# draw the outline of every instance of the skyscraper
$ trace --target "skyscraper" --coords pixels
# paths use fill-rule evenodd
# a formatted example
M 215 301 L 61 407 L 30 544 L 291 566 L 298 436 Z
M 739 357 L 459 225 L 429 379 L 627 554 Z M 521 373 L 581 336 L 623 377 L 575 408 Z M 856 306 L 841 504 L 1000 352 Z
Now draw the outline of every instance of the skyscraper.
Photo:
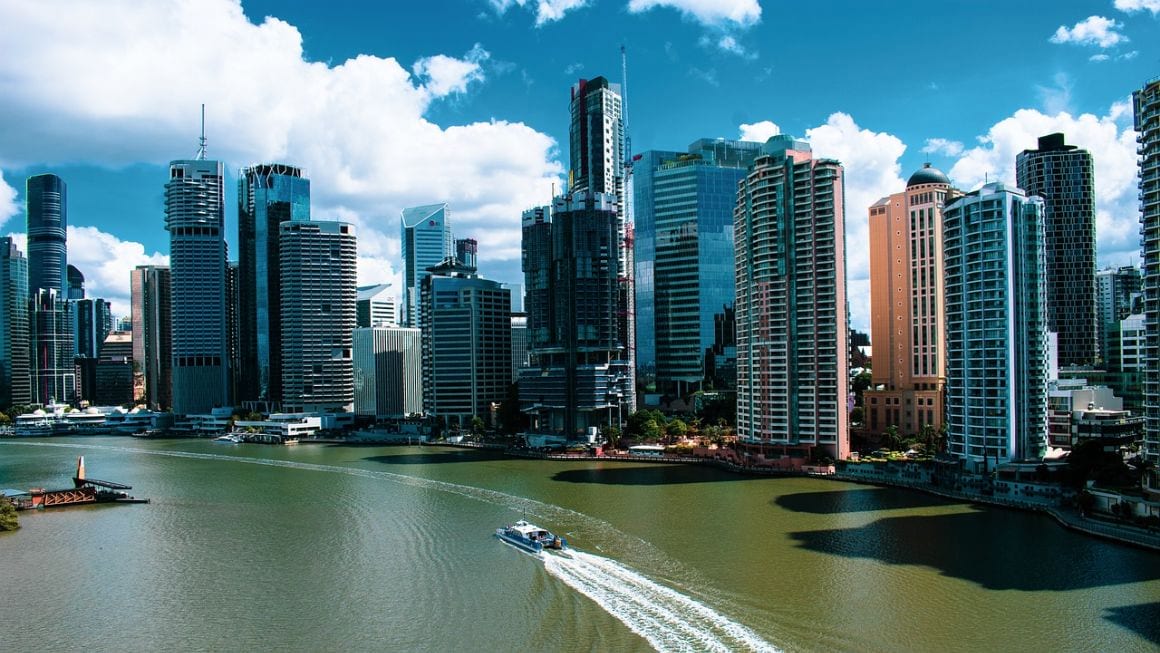
M 42 174 L 29 177 L 26 182 L 28 269 L 28 295 L 34 294 L 38 289 L 55 289 L 62 301 L 67 298 L 68 287 L 67 256 L 67 186 L 61 178 L 53 174 Z
M 632 179 L 634 215 L 633 272 L 635 307 L 635 351 L 636 381 L 642 389 L 654 385 L 656 377 L 655 279 L 656 245 L 656 225 L 653 216 L 655 203 L 654 180 L 651 172 L 667 161 L 676 161 L 684 153 L 673 151 L 650 150 L 640 154 L 633 163 L 634 174 Z
M 533 417 L 533 429 L 539 432 L 560 434 L 569 439 L 584 438 L 589 429 L 619 425 L 634 407 L 630 399 L 632 368 L 619 314 L 623 305 L 616 258 L 618 220 L 615 196 L 603 193 L 578 192 L 556 198 L 551 213 L 543 208 L 527 210 L 523 216 L 523 269 L 525 277 L 530 366 L 520 371 L 520 391 L 522 410 Z
M 85 299 L 85 277 L 81 271 L 70 263 L 67 267 L 67 278 L 66 289 L 67 299 L 72 300 Z
M 1144 374 L 1145 433 L 1143 455 L 1152 466 L 1145 479 L 1144 486 L 1154 493 L 1160 492 L 1160 76 L 1149 81 L 1140 90 L 1133 92 L 1134 126 L 1138 134 L 1139 176 L 1143 253 L 1142 259 L 1145 333 L 1146 340 L 1144 357 L 1147 367 Z
M 238 373 L 239 389 L 238 402 L 260 401 L 275 405 L 281 401 L 281 342 L 279 228 L 285 221 L 306 221 L 310 219 L 310 183 L 299 168 L 283 164 L 264 164 L 246 168 L 241 172 L 238 189 L 239 343 L 240 369 Z
M 702 139 L 690 144 L 687 153 L 645 152 L 634 164 L 634 257 L 638 277 L 636 287 L 637 339 L 638 349 L 648 342 L 655 365 L 656 391 L 672 397 L 682 397 L 702 387 L 706 379 L 717 389 L 731 389 L 736 379 L 725 375 L 707 379 L 706 357 L 715 344 L 715 319 L 732 310 L 735 299 L 733 212 L 737 197 L 737 185 L 760 151 L 762 144 L 718 139 Z M 714 369 L 732 370 L 732 363 L 724 361 Z M 648 270 L 647 281 L 639 277 L 642 270 Z M 647 324 L 653 332 L 644 333 Z
M 1029 195 L 1044 198 L 1046 219 L 1045 242 L 1047 308 L 1048 330 L 1057 334 L 1059 367 L 1094 365 L 1098 357 L 1095 274 L 1096 270 L 1095 203 L 1093 160 L 1089 152 L 1065 143 L 1064 134 L 1056 133 L 1038 138 L 1038 150 L 1024 150 L 1016 159 L 1017 184 Z
M 468 238 L 455 240 L 455 246 L 456 258 L 459 262 L 468 267 L 477 267 L 478 242 L 474 239 Z
M 1044 201 L 1000 183 L 990 183 L 949 203 L 943 211 L 947 372 L 946 391 L 948 450 L 976 464 L 1043 457 L 1047 434 L 1047 381 L 1048 367 L 1044 267 Z
M 474 417 L 489 422 L 492 404 L 501 402 L 506 398 L 511 379 L 511 292 L 502 283 L 478 277 L 474 268 L 462 264 L 452 256 L 436 267 L 421 282 L 420 313 L 419 319 L 422 336 L 423 397 L 426 414 L 442 419 L 449 428 L 469 429 Z
M 78 398 L 95 403 L 99 380 L 97 376 L 97 367 L 103 345 L 108 335 L 113 329 L 113 319 L 110 305 L 102 298 L 75 298 L 69 301 L 72 306 L 72 331 L 74 338 L 75 363 L 79 374 L 77 385 Z M 76 292 L 78 286 L 70 285 L 70 292 Z M 74 269 L 70 265 L 70 272 Z
M 224 167 L 219 161 L 205 160 L 204 145 L 195 160 L 175 160 L 170 163 L 170 176 L 165 188 L 166 227 L 170 235 L 170 279 L 171 287 L 173 412 L 180 415 L 210 412 L 211 408 L 232 405 L 230 358 L 227 328 L 227 262 L 224 235 Z
M 578 197 L 606 194 L 613 196 L 616 210 L 615 274 L 618 297 L 615 313 L 618 321 L 617 332 L 624 346 L 622 357 L 630 363 L 629 373 L 631 382 L 622 401 L 632 411 L 636 405 L 635 368 L 635 329 L 633 266 L 633 232 L 628 193 L 628 176 L 624 106 L 620 85 L 611 83 L 602 76 L 587 80 L 580 80 L 571 88 L 569 142 L 570 163 L 568 193 Z
M 72 303 L 65 301 L 56 288 L 37 289 L 28 301 L 29 331 L 31 346 L 30 370 L 32 402 L 37 404 L 62 403 L 72 403 L 77 401 L 77 381 L 74 362 L 75 354 L 75 342 L 73 332 Z
M 137 372 L 142 376 L 143 392 L 134 399 L 144 402 L 152 410 L 166 410 L 172 406 L 172 359 L 171 336 L 170 269 L 165 266 L 139 266 L 131 272 L 132 332 L 133 358 Z
M 358 287 L 356 303 L 357 317 L 357 326 L 361 328 L 374 327 L 392 327 L 397 326 L 397 321 L 394 298 L 389 291 L 391 286 L 387 284 L 374 285 Z
M 281 306 L 282 324 L 281 330 L 283 406 L 287 411 L 310 412 L 352 411 L 354 402 L 353 334 L 356 324 L 356 282 L 357 246 L 354 226 L 345 223 L 324 221 L 287 221 L 280 225 Z
M 355 412 L 360 415 L 383 419 L 397 419 L 423 412 L 421 330 L 391 326 L 356 327 L 353 335 L 354 363 Z
M 943 387 L 945 382 L 944 295 L 942 217 L 944 204 L 958 195 L 944 174 L 928 164 L 910 176 L 905 191 L 881 199 L 869 208 L 871 304 L 871 334 L 875 349 L 872 385 L 864 394 L 865 425 L 872 434 L 879 434 L 894 425 L 903 436 L 915 436 L 927 425 L 937 429 L 944 423 Z
M 25 405 L 31 402 L 29 366 L 28 279 L 27 261 L 11 237 L 0 237 L 0 410 L 16 405 Z
M 769 139 L 741 185 L 735 214 L 737 369 L 737 433 L 742 443 L 784 445 L 803 453 L 817 446 L 835 459 L 845 459 L 849 452 L 847 404 L 847 309 L 845 276 L 843 167 L 837 161 L 813 158 L 809 144 L 783 135 Z
M 450 221 L 450 212 L 446 203 L 405 208 L 401 214 L 401 248 L 404 261 L 404 279 L 403 298 L 400 324 L 412 328 L 418 327 L 418 300 L 421 280 L 428 274 L 427 269 L 440 264 L 448 257 L 454 255 Z
M 101 353 L 95 368 L 96 383 L 91 396 L 91 401 L 96 405 L 115 406 L 133 402 L 133 363 L 132 354 L 133 346 L 131 332 L 115 331 L 108 334 L 100 349 Z

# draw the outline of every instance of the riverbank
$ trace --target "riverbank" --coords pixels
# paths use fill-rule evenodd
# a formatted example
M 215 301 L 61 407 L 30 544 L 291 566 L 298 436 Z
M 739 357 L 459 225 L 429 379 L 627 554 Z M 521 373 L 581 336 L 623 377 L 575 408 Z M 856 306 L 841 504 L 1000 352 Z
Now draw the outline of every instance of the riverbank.
M 891 487 L 916 491 L 950 500 L 1048 515 L 1061 527 L 1087 535 L 1160 553 L 1160 534 L 1125 524 L 1110 522 L 1042 502 L 1016 499 L 936 486 L 927 482 L 881 477 L 875 478 L 838 471 L 826 472 L 815 472 L 740 465 L 724 460 L 685 456 L 667 456 L 616 454 L 595 455 L 584 453 L 551 453 L 509 448 L 502 444 L 462 442 L 458 443 L 429 443 L 425 446 L 491 450 L 513 457 L 561 461 L 584 461 L 677 464 L 711 466 L 738 474 L 755 476 L 806 477 L 826 479 L 880 487 Z

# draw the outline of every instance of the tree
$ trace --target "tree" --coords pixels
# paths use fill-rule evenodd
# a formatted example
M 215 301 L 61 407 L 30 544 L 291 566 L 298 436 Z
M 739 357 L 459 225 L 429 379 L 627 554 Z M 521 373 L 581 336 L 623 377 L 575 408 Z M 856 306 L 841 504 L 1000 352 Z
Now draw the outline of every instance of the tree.
M 682 420 L 678 419 L 674 419 L 665 426 L 665 434 L 672 438 L 679 438 L 685 436 L 688 431 L 688 425 Z
M 861 424 L 864 419 L 864 409 L 860 406 L 856 406 L 850 413 L 850 420 L 852 424 Z
M 888 448 L 892 450 L 897 450 L 901 443 L 898 426 L 894 425 L 890 425 L 882 435 L 882 442 Z
M 601 434 L 603 438 L 608 444 L 611 449 L 618 449 L 620 440 L 622 436 L 621 430 L 615 426 L 603 426 L 601 429 Z
M 485 422 L 478 416 L 473 416 L 470 423 L 470 427 L 472 435 L 477 438 L 482 435 L 485 427 Z
M 0 531 L 13 531 L 19 529 L 18 516 L 15 507 L 6 497 L 0 497 Z
M 11 424 L 12 420 L 7 414 L 0 412 L 0 425 L 6 425 Z
M 863 371 L 853 378 L 851 386 L 855 395 L 855 406 L 863 406 L 863 392 L 872 384 L 872 375 L 870 371 Z

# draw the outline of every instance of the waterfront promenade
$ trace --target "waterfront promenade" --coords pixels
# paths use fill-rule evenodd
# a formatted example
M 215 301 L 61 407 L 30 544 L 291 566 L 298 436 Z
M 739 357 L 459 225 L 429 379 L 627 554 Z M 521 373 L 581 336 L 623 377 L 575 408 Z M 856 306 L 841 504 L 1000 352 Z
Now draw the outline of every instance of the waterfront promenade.
M 855 473 L 839 471 L 832 466 L 818 467 L 811 471 L 739 464 L 724 459 L 674 455 L 657 456 L 614 453 L 598 455 L 575 452 L 553 453 L 511 448 L 499 443 L 460 442 L 456 443 L 435 443 L 427 445 L 493 450 L 509 456 L 559 461 L 592 461 L 702 465 L 715 467 L 739 474 L 762 476 L 804 476 L 870 485 L 901 488 L 925 493 L 951 500 L 1045 514 L 1051 517 L 1062 527 L 1089 535 L 1160 553 L 1160 532 L 1128 524 L 1108 521 L 1060 506 L 1059 493 L 1032 493 L 1013 496 L 984 492 L 989 485 L 984 477 L 968 477 L 970 482 L 951 488 L 932 484 L 926 475 L 902 470 L 892 475 Z M 882 468 L 893 463 L 847 463 L 847 468 L 854 465 Z M 914 461 L 894 464 L 913 466 L 922 465 Z

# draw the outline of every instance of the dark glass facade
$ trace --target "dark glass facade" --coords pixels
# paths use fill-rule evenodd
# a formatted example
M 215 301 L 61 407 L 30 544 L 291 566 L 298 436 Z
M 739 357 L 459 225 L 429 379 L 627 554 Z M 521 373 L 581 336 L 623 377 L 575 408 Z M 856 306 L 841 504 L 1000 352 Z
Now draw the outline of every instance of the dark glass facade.
M 1098 331 L 1096 296 L 1096 277 L 1095 199 L 1092 155 L 1087 151 L 1064 143 L 1064 135 L 1056 133 L 1038 138 L 1038 150 L 1024 150 L 1016 159 L 1017 184 L 1030 196 L 1042 197 L 1045 204 L 1045 232 L 1047 329 L 1058 336 L 1058 363 L 1060 367 L 1094 365 L 1098 357 Z
M 67 188 L 65 182 L 52 173 L 29 177 L 26 183 L 28 263 L 28 295 L 34 294 L 38 289 L 54 289 L 63 300 L 67 295 L 68 269 L 66 244 L 67 238 Z
M 1 237 L 0 242 L 0 410 L 16 405 L 30 404 L 29 365 L 29 336 L 27 290 L 27 261 L 10 237 Z
M 281 333 L 279 239 L 279 225 L 288 221 L 308 221 L 310 217 L 310 183 L 299 168 L 281 164 L 263 164 L 244 169 L 240 175 L 238 191 L 238 243 L 239 247 L 238 274 L 239 315 L 238 319 L 240 367 L 238 371 L 238 401 L 260 401 L 275 405 L 282 400 Z

